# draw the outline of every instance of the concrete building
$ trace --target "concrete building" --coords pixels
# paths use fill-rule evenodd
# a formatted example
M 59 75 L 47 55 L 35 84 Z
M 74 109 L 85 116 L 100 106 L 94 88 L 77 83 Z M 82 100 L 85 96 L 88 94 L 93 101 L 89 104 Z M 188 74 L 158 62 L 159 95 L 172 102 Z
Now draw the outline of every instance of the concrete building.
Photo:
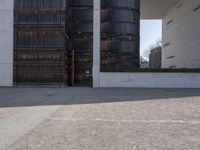
M 185 67 L 192 68 L 200 68 L 200 32 L 199 28 L 200 24 L 200 0 L 141 0 L 140 11 L 140 19 L 163 19 L 163 39 L 162 68 L 181 68 Z M 14 86 L 13 77 L 14 63 L 13 59 L 14 39 L 13 34 L 14 26 L 14 0 L 1 0 L 0 3 L 0 86 Z M 108 78 L 102 74 L 100 70 L 101 64 L 101 31 L 100 27 L 101 21 L 101 4 L 100 0 L 93 0 L 94 3 L 93 8 L 93 44 L 93 50 L 92 77 L 93 87 L 100 87 L 106 83 Z M 113 83 L 117 84 L 117 82 L 114 82 L 115 76 L 113 73 L 108 80 L 113 79 Z M 124 82 L 125 77 L 131 78 L 129 73 L 127 76 L 122 76 Z M 175 85 L 179 87 L 186 85 L 180 82 L 181 85 Z M 175 78 L 179 76 L 178 74 L 171 83 L 176 80 Z M 119 76 L 117 75 L 116 79 L 119 80 Z M 186 78 L 190 78 L 189 74 Z M 171 75 L 168 79 L 172 79 Z M 126 86 L 126 83 L 121 85 Z M 182 80 L 185 80 L 184 76 Z M 151 87 L 155 87 L 152 84 Z M 157 86 L 158 87 L 164 87 L 162 86 Z M 154 79 L 154 76 L 151 77 Z
M 155 48 L 150 51 L 149 60 L 149 68 L 156 69 L 162 68 L 161 67 L 161 59 L 162 51 L 162 47 L 157 47 Z
M 200 0 L 182 0 L 177 3 L 163 19 L 163 43 L 162 64 L 162 68 L 200 68 L 200 32 L 199 28 L 200 24 Z
M 162 40 L 163 44 L 162 53 L 162 68 L 200 68 L 200 50 L 199 46 L 200 36 L 200 32 L 199 28 L 200 24 L 200 0 L 166 0 L 168 1 L 160 0 L 141 0 L 141 18 L 146 19 L 163 19 L 163 30 L 162 32 L 163 36 Z

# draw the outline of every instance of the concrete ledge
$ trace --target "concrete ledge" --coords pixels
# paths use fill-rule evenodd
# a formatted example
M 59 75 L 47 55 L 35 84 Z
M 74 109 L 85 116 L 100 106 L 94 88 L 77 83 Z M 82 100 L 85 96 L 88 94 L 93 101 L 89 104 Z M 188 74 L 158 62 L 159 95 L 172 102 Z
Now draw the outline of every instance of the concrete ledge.
M 198 73 L 100 73 L 100 87 L 126 87 L 145 88 L 200 88 L 200 74 Z

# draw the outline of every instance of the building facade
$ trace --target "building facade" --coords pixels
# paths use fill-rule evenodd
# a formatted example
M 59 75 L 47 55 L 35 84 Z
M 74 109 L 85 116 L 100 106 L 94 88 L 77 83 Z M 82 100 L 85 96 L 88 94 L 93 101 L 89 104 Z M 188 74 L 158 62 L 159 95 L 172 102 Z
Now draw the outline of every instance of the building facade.
M 93 58 L 93 34 L 93 0 L 50 0 L 13 0 L 13 10 L 9 11 L 13 14 L 14 23 L 13 21 L 14 35 L 12 40 L 14 43 L 13 48 L 8 49 L 14 54 L 10 54 L 9 57 L 13 56 L 13 66 L 11 66 L 10 75 L 13 74 L 13 85 L 63 85 L 80 86 L 85 85 L 92 86 Z M 139 67 L 139 25 L 140 15 L 139 11 L 140 5 L 139 0 L 101 0 L 101 29 L 97 29 L 101 31 L 101 68 L 126 67 Z
M 111 68 L 139 68 L 139 39 L 140 17 L 140 1 L 138 0 L 101 0 L 101 68 L 105 68 L 108 70 Z
M 181 0 L 175 5 L 163 19 L 163 41 L 162 62 L 162 68 L 200 68 L 200 32 L 199 28 L 200 24 L 200 0 Z
M 161 63 L 162 51 L 162 47 L 157 47 L 155 48 L 150 51 L 149 60 L 149 68 L 156 69 L 160 69 L 161 67 Z
M 101 87 L 102 83 L 106 83 L 106 79 L 101 70 L 103 68 L 109 69 L 110 68 L 139 67 L 139 19 L 163 19 L 163 41 L 162 68 L 199 68 L 199 55 L 200 17 L 200 0 L 118 0 L 73 0 L 69 1 L 59 0 L 52 1 L 42 0 L 0 0 L 0 86 L 5 86 L 41 84 L 78 85 L 87 85 L 95 87 Z M 115 75 L 112 71 L 109 79 L 115 79 Z M 128 82 L 130 77 L 130 73 L 125 80 L 123 77 L 123 82 Z

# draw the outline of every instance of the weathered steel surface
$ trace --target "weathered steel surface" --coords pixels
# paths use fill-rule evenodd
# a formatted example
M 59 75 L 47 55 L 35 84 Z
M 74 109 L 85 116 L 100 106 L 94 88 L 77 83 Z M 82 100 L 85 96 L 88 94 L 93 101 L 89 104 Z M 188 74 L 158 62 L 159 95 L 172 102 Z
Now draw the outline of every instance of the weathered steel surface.
M 140 6 L 140 1 L 138 0 L 102 0 L 101 23 L 101 67 L 106 68 L 116 67 L 122 68 L 131 67 L 131 68 L 135 67 L 139 67 L 139 24 L 140 14 L 139 10 Z
M 71 22 L 72 26 L 71 30 L 72 34 L 72 48 L 74 51 L 74 81 L 75 85 L 92 85 L 92 74 L 93 46 L 93 0 L 84 0 L 86 1 L 78 0 L 72 0 L 71 2 L 72 6 L 72 10 L 71 15 L 72 13 Z
M 66 25 L 68 28 L 69 24 L 68 18 L 65 12 L 69 11 L 68 2 L 64 0 L 25 0 L 15 0 L 14 23 L 15 32 L 14 33 L 14 70 L 14 80 L 16 85 L 27 84 L 32 84 L 36 85 L 45 84 L 49 85 L 54 84 L 63 85 L 67 82 L 68 76 L 67 70 L 68 57 L 67 57 L 69 46 L 68 41 L 69 37 L 66 30 Z

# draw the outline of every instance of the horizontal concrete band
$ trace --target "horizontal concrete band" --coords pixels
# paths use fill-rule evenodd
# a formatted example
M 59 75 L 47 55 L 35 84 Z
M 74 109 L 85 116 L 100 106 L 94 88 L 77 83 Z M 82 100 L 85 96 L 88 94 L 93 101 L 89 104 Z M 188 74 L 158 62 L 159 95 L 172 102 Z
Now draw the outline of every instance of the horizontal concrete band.
M 198 73 L 100 73 L 100 87 L 126 87 L 145 88 L 200 88 L 200 74 Z

